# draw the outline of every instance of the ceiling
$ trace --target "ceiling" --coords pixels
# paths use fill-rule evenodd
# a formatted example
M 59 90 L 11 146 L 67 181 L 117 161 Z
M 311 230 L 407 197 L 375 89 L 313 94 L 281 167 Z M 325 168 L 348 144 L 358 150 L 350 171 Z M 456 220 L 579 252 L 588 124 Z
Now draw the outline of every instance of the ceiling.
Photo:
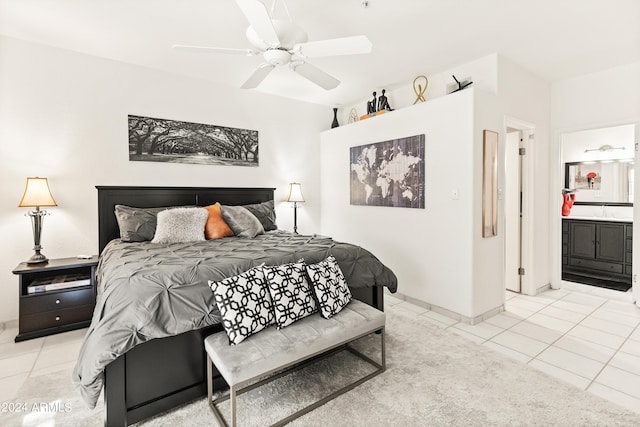
M 363 7 L 362 0 L 288 0 L 287 5 L 293 21 L 307 32 L 310 41 L 364 34 L 373 42 L 371 54 L 318 58 L 309 62 L 341 80 L 341 85 L 327 92 L 284 67 L 277 68 L 255 90 L 328 106 L 347 105 L 368 96 L 372 89 L 411 83 L 415 76 L 434 74 L 496 52 L 507 57 L 548 81 L 572 77 L 640 60 L 640 0 L 368 0 L 368 7 Z M 233 0 L 0 0 L 0 34 L 101 57 L 239 87 L 262 61 L 261 57 L 183 52 L 172 49 L 172 44 L 181 44 L 241 48 L 251 47 L 245 36 L 247 20 Z M 286 18 L 284 8 L 277 4 L 275 17 Z M 263 0 L 269 9 L 273 0 Z

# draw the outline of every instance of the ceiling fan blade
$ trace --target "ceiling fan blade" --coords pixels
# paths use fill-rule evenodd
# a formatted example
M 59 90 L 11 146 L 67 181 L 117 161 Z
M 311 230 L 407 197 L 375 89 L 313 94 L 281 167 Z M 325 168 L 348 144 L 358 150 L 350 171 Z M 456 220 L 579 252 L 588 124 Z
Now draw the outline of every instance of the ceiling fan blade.
M 270 16 L 264 4 L 256 0 L 236 0 L 236 2 L 243 13 L 249 22 L 250 25 L 259 37 L 266 43 L 271 46 L 276 47 L 280 45 L 280 40 L 275 30 Z
M 293 47 L 293 52 L 305 57 L 318 57 L 344 55 L 371 53 L 372 48 L 372 44 L 366 36 L 362 35 L 340 38 L 316 41 L 298 44 Z
M 251 89 L 257 87 L 276 66 L 266 63 L 262 63 L 254 72 L 245 82 L 241 87 L 243 89 Z
M 250 49 L 223 48 L 215 47 L 200 46 L 186 45 L 179 45 L 177 44 L 172 46 L 175 49 L 185 51 L 199 52 L 214 53 L 233 54 L 237 54 L 249 56 L 253 56 L 259 54 L 260 52 Z
M 336 87 L 340 84 L 340 81 L 331 76 L 325 72 L 314 66 L 305 62 L 297 64 L 292 62 L 291 68 L 297 73 L 326 90 L 334 89 Z

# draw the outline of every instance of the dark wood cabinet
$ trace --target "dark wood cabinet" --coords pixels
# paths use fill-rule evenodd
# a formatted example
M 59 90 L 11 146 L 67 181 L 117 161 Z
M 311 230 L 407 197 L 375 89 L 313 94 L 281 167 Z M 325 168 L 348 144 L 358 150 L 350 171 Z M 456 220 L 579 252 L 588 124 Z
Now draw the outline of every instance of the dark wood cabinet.
M 626 222 L 573 219 L 564 218 L 562 224 L 562 279 L 565 280 L 625 291 L 631 287 L 631 274 L 632 258 L 631 254 L 632 242 L 632 223 Z
M 15 338 L 16 342 L 89 326 L 95 304 L 95 271 L 98 261 L 98 256 L 88 259 L 70 258 L 54 259 L 42 264 L 31 264 L 21 263 L 12 272 L 19 276 L 19 333 Z

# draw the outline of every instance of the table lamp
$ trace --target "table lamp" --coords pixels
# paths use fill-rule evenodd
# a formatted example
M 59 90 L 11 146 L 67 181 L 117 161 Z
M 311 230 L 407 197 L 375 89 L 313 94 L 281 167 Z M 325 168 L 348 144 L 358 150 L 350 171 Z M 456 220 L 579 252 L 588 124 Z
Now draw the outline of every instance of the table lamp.
M 35 207 L 35 210 L 29 211 L 27 215 L 31 216 L 34 239 L 34 255 L 25 263 L 33 264 L 48 262 L 48 258 L 40 252 L 41 248 L 40 243 L 42 228 L 43 217 L 48 214 L 46 210 L 39 210 L 43 206 L 57 206 L 57 205 L 51 194 L 49 187 L 47 178 L 33 177 L 35 178 L 27 178 L 25 190 L 18 207 Z
M 305 202 L 304 198 L 301 191 L 301 183 L 290 183 L 289 193 L 286 198 L 285 201 L 289 202 L 293 202 L 294 214 L 294 233 L 297 234 L 297 202 Z

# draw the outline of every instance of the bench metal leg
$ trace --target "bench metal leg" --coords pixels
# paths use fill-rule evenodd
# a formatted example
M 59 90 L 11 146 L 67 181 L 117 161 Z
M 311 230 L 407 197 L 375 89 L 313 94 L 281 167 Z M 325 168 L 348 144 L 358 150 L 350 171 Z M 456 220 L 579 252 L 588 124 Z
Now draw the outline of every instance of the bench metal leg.
M 231 427 L 236 427 L 236 419 L 237 415 L 236 411 L 237 405 L 236 398 L 237 400 L 236 390 L 236 386 L 231 386 L 230 389 L 230 394 L 231 416 Z
M 212 412 L 216 418 L 220 425 L 226 427 L 227 425 L 224 419 L 221 414 L 216 407 L 213 398 L 213 363 L 209 355 L 207 353 L 207 389 L 208 401 L 209 407 Z M 233 402 L 235 406 L 235 398 Z M 216 399 L 217 402 L 220 399 Z M 235 423 L 235 420 L 231 421 Z
M 216 405 L 230 399 L 231 423 L 231 427 L 236 427 L 237 419 L 237 396 L 272 381 L 322 358 L 335 354 L 340 348 L 329 351 L 321 357 L 315 357 L 311 359 L 306 363 L 294 366 L 279 373 L 244 387 L 240 383 L 230 387 L 229 393 L 212 400 L 213 390 L 213 381 L 212 376 L 213 368 L 213 364 L 209 355 L 207 355 L 207 372 L 208 398 L 209 406 L 221 426 L 228 427 L 226 422 L 217 408 Z M 344 347 L 356 356 L 372 365 L 377 369 L 364 377 L 346 386 L 339 389 L 327 396 L 303 408 L 291 415 L 273 424 L 271 427 L 277 427 L 282 426 L 308 413 L 385 371 L 386 367 L 385 327 L 379 330 L 381 350 L 379 363 L 349 346 L 348 344 Z

